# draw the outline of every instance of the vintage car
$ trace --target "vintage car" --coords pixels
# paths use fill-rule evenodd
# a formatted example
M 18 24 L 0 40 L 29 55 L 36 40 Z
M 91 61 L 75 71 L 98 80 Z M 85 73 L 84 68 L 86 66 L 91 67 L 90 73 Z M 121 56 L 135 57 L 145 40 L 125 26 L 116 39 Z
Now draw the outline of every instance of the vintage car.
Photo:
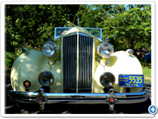
M 15 61 L 12 67 L 11 74 L 11 84 L 13 90 L 9 90 L 8 93 L 9 98 L 19 104 L 39 104 L 39 109 L 43 110 L 45 108 L 45 104 L 65 103 L 70 104 L 109 104 L 109 110 L 114 110 L 114 104 L 127 104 L 145 102 L 148 98 L 147 92 L 142 90 L 144 83 L 144 77 L 141 65 L 139 61 L 133 54 L 133 49 L 128 49 L 125 51 L 118 51 L 114 52 L 113 45 L 108 42 L 103 42 L 102 37 L 102 28 L 90 28 L 82 27 L 76 26 L 78 27 L 56 27 L 55 30 L 54 40 L 50 39 L 45 43 L 40 51 L 23 48 L 23 52 Z

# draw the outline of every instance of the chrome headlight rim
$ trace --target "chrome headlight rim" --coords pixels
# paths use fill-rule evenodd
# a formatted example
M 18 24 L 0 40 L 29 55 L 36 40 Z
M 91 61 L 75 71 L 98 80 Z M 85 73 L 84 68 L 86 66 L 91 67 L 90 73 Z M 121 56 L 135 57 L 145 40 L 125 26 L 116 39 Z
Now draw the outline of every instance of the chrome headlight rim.
M 50 57 L 52 57 L 57 51 L 57 47 L 55 43 L 50 41 L 46 42 L 45 42 L 42 48 L 42 52 L 45 56 Z M 50 54 L 46 54 L 44 51 L 44 47 L 45 49 L 46 47 L 53 50 L 51 52 Z M 52 54 L 51 55 L 51 53 L 52 53 Z
M 103 58 L 107 58 L 111 56 L 114 52 L 114 47 L 112 46 L 113 45 L 107 42 L 103 42 L 105 43 L 100 44 L 97 49 L 97 53 Z
M 113 74 L 110 72 L 104 72 L 100 77 L 100 79 L 99 80 L 101 85 L 105 87 L 112 87 L 115 83 L 115 78 L 114 74 Z M 106 83 L 105 84 L 105 82 L 106 82 Z
M 54 74 L 53 76 L 52 72 L 48 71 L 44 71 L 40 73 L 38 77 L 38 80 L 41 85 L 47 87 L 51 86 L 54 82 L 55 78 L 54 80 Z M 47 83 L 47 84 L 46 85 L 46 83 Z

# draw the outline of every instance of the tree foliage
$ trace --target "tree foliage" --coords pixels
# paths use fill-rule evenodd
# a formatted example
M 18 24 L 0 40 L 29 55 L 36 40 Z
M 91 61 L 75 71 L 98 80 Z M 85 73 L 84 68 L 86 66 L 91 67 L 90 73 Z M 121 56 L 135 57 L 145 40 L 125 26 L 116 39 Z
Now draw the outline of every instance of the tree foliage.
M 103 29 L 103 34 L 104 38 L 109 37 L 111 42 L 114 46 L 116 50 L 125 50 L 129 48 L 133 49 L 138 43 L 146 43 L 151 44 L 151 6 L 149 5 L 100 5 L 88 5 L 90 6 L 85 5 L 81 5 L 80 8 L 79 12 L 76 14 L 80 16 L 80 25 L 86 27 L 98 27 Z
M 32 48 L 35 49 L 40 50 L 43 44 L 43 43 L 47 41 L 48 35 L 53 39 L 54 35 L 54 27 L 58 27 L 69 26 L 74 27 L 77 23 L 77 17 L 79 17 L 79 25 L 82 27 L 86 27 L 103 28 L 103 34 L 104 38 L 110 38 L 110 43 L 114 44 L 115 50 L 125 50 L 128 48 L 132 48 L 132 49 L 136 46 L 140 46 L 141 43 L 146 44 L 151 44 L 151 5 L 136 5 L 132 4 L 126 5 L 119 5 L 105 4 L 103 5 L 6 5 L 5 25 L 6 43 L 6 65 L 10 67 L 14 59 L 22 53 L 21 49 L 24 47 Z M 96 31 L 89 31 L 97 33 Z
M 78 10 L 77 16 L 79 16 L 80 20 L 80 26 L 89 27 L 95 27 L 93 28 L 97 27 L 98 29 L 98 27 L 103 28 L 104 26 L 104 20 L 105 20 L 111 17 L 113 13 L 114 14 L 121 13 L 125 10 L 124 5 L 112 5 L 106 4 L 108 5 L 80 5 L 79 12 Z
M 6 56 L 5 54 L 6 59 L 6 63 L 7 67 L 9 64 L 9 66 L 14 62 L 10 62 L 15 58 L 22 52 L 21 48 L 26 47 L 36 49 L 40 49 L 44 42 L 46 42 L 48 38 L 48 34 L 53 40 L 54 36 L 54 27 L 63 27 L 67 21 L 73 22 L 74 21 L 74 17 L 77 11 L 78 11 L 79 5 L 6 5 L 5 25 L 6 41 Z M 14 54 L 16 55 L 11 55 Z
M 138 8 L 139 7 L 132 8 L 125 12 L 120 14 L 114 14 L 113 17 L 110 18 L 104 21 L 104 26 L 105 24 L 104 31 L 105 29 L 104 34 L 105 36 L 110 38 L 113 39 L 113 43 L 117 45 L 118 44 L 121 46 L 117 48 L 120 49 L 125 44 L 127 46 L 123 48 L 128 48 L 133 49 L 137 43 L 147 42 L 147 43 L 151 44 L 151 7 L 149 6 L 147 6 L 142 9 Z

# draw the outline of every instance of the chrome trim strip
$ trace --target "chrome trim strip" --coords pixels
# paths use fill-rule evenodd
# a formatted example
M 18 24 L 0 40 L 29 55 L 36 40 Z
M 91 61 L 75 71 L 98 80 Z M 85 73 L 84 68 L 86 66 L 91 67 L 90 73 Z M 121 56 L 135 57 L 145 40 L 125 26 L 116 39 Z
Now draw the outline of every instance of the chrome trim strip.
M 93 37 L 93 47 L 92 52 L 93 50 L 92 59 L 92 75 L 91 88 L 92 89 L 91 92 L 93 92 L 93 89 L 92 85 L 93 83 L 93 79 L 95 79 L 94 75 L 95 73 L 95 66 L 94 68 L 95 64 L 95 55 L 96 57 L 95 52 L 95 39 Z
M 54 39 L 56 39 L 56 29 L 58 28 L 55 27 Z M 57 35 L 57 37 L 58 37 L 58 36 Z
M 56 102 L 57 103 L 62 103 L 63 102 L 64 103 L 65 102 L 69 104 L 77 104 L 75 103 L 80 104 L 110 104 L 104 99 L 100 99 L 86 100 L 82 99 L 78 100 L 80 99 L 72 100 L 62 100 L 64 99 L 58 100 L 49 100 L 48 98 L 47 103 L 47 104 L 51 104 Z M 116 104 L 127 104 L 138 103 L 146 101 L 148 98 L 148 96 L 144 97 L 140 98 L 142 99 L 126 99 L 122 100 L 118 99 L 117 100 Z
M 109 93 L 43 93 L 46 95 L 47 99 L 47 100 L 46 104 L 61 103 L 84 104 L 97 104 L 102 103 L 109 104 L 107 100 L 106 102 L 107 96 L 109 96 Z M 131 93 L 121 93 L 123 94 L 118 93 L 114 93 L 115 96 L 117 96 L 117 99 L 116 104 L 121 104 L 138 103 L 143 102 L 147 100 L 148 99 L 147 92 L 145 91 L 141 92 Z M 18 102 L 25 103 L 38 103 L 38 101 L 36 99 L 39 93 L 37 92 L 23 92 L 10 90 L 8 93 L 9 98 L 14 100 Z
M 78 93 L 78 83 L 79 69 L 79 32 L 77 30 L 77 64 L 76 77 L 76 93 Z
M 102 35 L 102 28 L 92 28 L 86 27 L 82 27 L 82 28 L 87 30 L 88 29 L 96 29 L 100 30 L 100 37 L 102 40 L 103 42 Z M 59 28 L 70 28 L 70 29 L 75 27 L 55 27 L 54 39 L 56 39 L 60 37 L 62 35 L 56 36 L 56 29 Z M 95 35 L 95 37 L 96 37 L 96 36 Z
M 61 59 L 60 57 L 61 61 L 60 65 L 62 70 L 61 77 L 63 79 L 64 72 L 62 71 L 64 70 L 63 67 L 63 36 L 61 39 Z M 64 92 L 64 81 L 62 79 L 62 92 Z M 56 28 L 55 27 L 55 29 L 56 29 Z
M 100 29 L 100 35 L 103 43 L 104 40 L 102 36 L 102 29 Z
M 97 28 L 87 27 L 83 27 L 81 28 L 90 29 L 103 29 L 101 28 Z M 70 29 L 75 27 L 55 27 L 55 29 L 58 28 L 70 28 Z
M 48 99 L 46 104 L 54 104 L 58 103 L 69 104 L 109 104 L 107 101 L 103 100 L 50 100 Z M 140 103 L 145 101 L 149 98 L 147 97 L 140 99 L 126 100 L 119 100 L 115 103 L 118 104 L 129 104 Z M 30 103 L 28 104 L 35 103 L 33 104 L 38 103 L 34 100 L 28 101 L 24 100 L 16 100 L 16 102 L 23 103 Z
M 79 31 L 79 35 L 81 35 L 90 37 L 92 37 L 84 33 L 80 32 Z
M 71 99 L 74 98 L 83 98 L 84 96 L 85 100 L 87 98 L 105 98 L 110 95 L 109 94 L 109 93 L 43 93 L 47 96 L 48 100 L 50 98 L 68 98 L 66 99 L 71 98 Z M 9 93 L 8 94 L 12 97 L 15 97 L 16 96 L 17 98 L 20 97 L 18 98 L 23 97 L 30 97 L 34 98 L 40 93 L 36 92 L 26 92 L 16 91 L 11 90 L 7 92 Z M 141 92 L 131 93 L 114 93 L 115 96 L 117 96 L 117 98 L 126 98 L 128 99 L 133 98 L 137 98 L 142 97 L 147 95 L 147 92 L 145 91 Z
M 124 99 L 120 100 L 122 99 L 117 99 L 116 105 L 117 104 L 126 104 L 139 103 L 146 101 L 148 98 L 148 96 L 144 96 L 146 97 L 143 97 L 139 99 Z
M 69 36 L 75 35 L 79 32 L 73 32 L 65 36 L 63 36 L 63 38 Z

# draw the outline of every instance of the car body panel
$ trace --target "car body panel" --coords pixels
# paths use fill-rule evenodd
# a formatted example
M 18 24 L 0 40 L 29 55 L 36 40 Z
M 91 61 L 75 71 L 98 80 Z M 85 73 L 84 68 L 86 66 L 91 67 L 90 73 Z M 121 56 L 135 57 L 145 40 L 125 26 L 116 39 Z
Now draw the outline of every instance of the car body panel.
M 124 87 L 118 87 L 118 75 L 121 74 L 143 74 L 141 65 L 139 61 L 134 55 L 130 55 L 130 56 L 124 51 L 118 51 L 114 53 L 113 54 L 113 55 L 106 60 L 107 64 L 108 65 L 105 65 L 101 59 L 101 63 L 98 66 L 95 72 L 95 79 L 93 83 L 94 87 L 94 89 L 93 89 L 95 93 L 103 93 L 103 88 L 104 88 L 100 83 L 99 78 L 100 80 L 100 75 L 104 73 L 105 72 L 110 72 L 114 74 L 115 76 L 115 82 L 114 87 L 113 85 L 115 91 L 117 92 L 124 93 L 126 92 L 126 88 Z M 130 88 L 130 92 L 139 92 L 143 89 L 141 88 Z M 106 66 L 104 67 L 103 65 L 104 65 Z
M 31 82 L 31 86 L 29 88 L 30 91 L 37 91 L 41 88 L 41 84 L 39 83 L 38 78 L 39 74 L 43 71 L 50 71 L 50 67 L 48 63 L 49 61 L 49 60 L 42 52 L 35 50 L 30 50 L 28 55 L 24 54 L 17 58 L 14 63 L 11 72 L 11 82 L 13 90 L 18 91 L 25 91 L 25 87 L 24 87 L 23 83 L 25 80 L 29 80 Z M 62 84 L 61 75 L 60 62 L 58 61 L 52 66 L 51 71 L 53 74 L 55 78 L 55 80 L 53 84 L 52 84 L 50 88 L 51 92 L 62 92 Z
M 38 81 L 38 76 L 41 72 L 46 70 L 50 71 L 50 67 L 48 63 L 50 59 L 43 55 L 40 51 L 32 50 L 30 50 L 28 55 L 22 54 L 14 63 L 12 68 L 11 79 L 13 89 L 17 91 L 25 91 L 25 86 L 24 88 L 23 83 L 26 79 L 27 80 L 31 81 L 31 84 L 30 91 L 38 91 L 41 86 Z M 101 59 L 100 63 L 94 59 L 94 74 L 92 82 L 92 93 L 103 93 L 103 89 L 104 87 L 100 84 L 99 79 L 101 74 L 107 71 L 107 72 L 111 72 L 115 75 L 116 81 L 115 80 L 114 90 L 118 92 L 122 92 L 122 93 L 126 91 L 126 88 L 122 88 L 118 87 L 118 77 L 116 77 L 120 74 L 142 74 L 142 69 L 140 63 L 137 58 L 132 55 L 133 56 L 129 56 L 123 51 L 118 51 L 120 52 L 115 52 L 112 56 L 107 59 L 107 64 L 104 69 L 104 64 Z M 50 86 L 51 92 L 59 93 L 63 92 L 63 88 L 62 71 L 62 66 L 59 60 L 51 67 L 51 72 L 52 72 L 55 78 L 55 82 Z M 131 92 L 138 92 L 143 88 L 131 88 Z

